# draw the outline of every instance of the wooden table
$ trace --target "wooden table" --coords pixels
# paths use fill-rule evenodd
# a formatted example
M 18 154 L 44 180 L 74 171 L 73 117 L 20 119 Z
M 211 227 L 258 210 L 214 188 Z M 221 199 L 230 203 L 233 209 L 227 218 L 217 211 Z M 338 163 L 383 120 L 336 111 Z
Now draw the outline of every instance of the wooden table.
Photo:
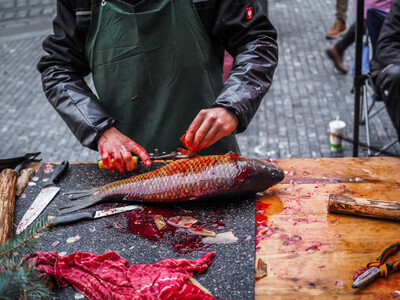
M 400 240 L 400 222 L 328 213 L 327 208 L 329 194 L 341 194 L 349 196 L 400 202 L 400 158 L 378 157 L 376 158 L 351 158 L 279 159 L 272 161 L 285 171 L 286 176 L 284 182 L 268 190 L 258 197 L 257 247 L 256 260 L 261 259 L 267 264 L 268 275 L 256 281 L 255 289 L 256 299 L 307 299 L 311 298 L 328 299 L 389 299 L 400 295 L 400 272 L 390 274 L 388 279 L 378 279 L 367 287 L 360 289 L 352 289 L 353 275 L 359 268 L 376 259 L 383 248 Z M 400 259 L 400 253 L 396 252 L 388 261 Z

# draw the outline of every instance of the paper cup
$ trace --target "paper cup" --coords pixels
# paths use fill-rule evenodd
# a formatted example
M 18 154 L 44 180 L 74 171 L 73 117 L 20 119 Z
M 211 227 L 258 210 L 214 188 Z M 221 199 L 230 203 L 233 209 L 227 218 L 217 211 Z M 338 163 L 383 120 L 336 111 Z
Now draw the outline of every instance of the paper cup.
M 338 136 L 342 136 L 343 134 L 344 129 L 346 126 L 345 122 L 341 120 L 334 120 L 329 123 L 330 133 L 330 144 L 331 150 L 335 152 L 341 149 L 342 147 L 342 139 Z

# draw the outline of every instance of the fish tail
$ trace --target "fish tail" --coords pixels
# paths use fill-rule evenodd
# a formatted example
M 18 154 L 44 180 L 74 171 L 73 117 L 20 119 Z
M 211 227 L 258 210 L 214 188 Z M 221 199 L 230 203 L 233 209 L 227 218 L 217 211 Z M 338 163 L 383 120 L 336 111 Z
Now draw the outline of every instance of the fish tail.
M 92 196 L 97 190 L 97 188 L 93 188 L 89 189 L 77 190 L 72 190 L 68 192 L 64 193 L 64 195 L 66 195 L 69 200 L 75 200 Z
M 68 199 L 73 201 L 72 203 L 65 206 L 60 209 L 60 213 L 64 214 L 76 211 L 99 203 L 103 201 L 104 196 L 99 188 L 91 188 L 93 189 L 77 190 L 73 190 L 66 193 Z

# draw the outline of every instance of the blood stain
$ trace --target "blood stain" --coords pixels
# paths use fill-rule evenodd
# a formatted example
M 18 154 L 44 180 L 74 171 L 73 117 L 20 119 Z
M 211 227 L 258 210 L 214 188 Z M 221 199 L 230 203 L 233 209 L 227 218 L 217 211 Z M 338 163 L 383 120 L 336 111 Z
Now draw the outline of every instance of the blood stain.
M 302 240 L 301 236 L 297 235 L 294 235 L 291 239 L 291 241 L 296 242 L 300 241 L 301 240 Z
M 270 236 L 273 234 L 273 230 L 271 228 L 268 224 L 268 214 L 267 216 L 268 208 L 272 205 L 269 203 L 265 203 L 261 201 L 258 201 L 256 207 L 256 232 L 257 230 L 256 237 L 256 248 L 257 246 L 264 236 Z
M 343 286 L 343 281 L 339 280 L 338 281 L 337 280 L 335 284 L 337 285 L 335 286 Z
M 400 297 L 400 291 L 395 291 L 388 294 L 392 297 L 390 298 L 399 299 Z
M 318 250 L 319 250 L 319 246 L 321 245 L 319 242 L 315 244 L 312 246 L 307 248 L 306 251 L 308 253 L 313 253 Z
M 167 225 L 161 229 L 158 229 L 154 221 L 155 216 L 161 216 L 167 220 L 170 218 L 184 215 L 190 217 L 194 217 L 194 212 L 187 210 L 183 212 L 180 210 L 157 208 L 152 208 L 145 208 L 142 210 L 136 210 L 124 214 L 129 232 L 153 242 L 160 242 L 171 246 L 176 253 L 181 253 L 185 254 L 193 252 L 204 251 L 208 249 L 209 245 L 203 244 L 201 236 L 190 233 L 187 228 L 177 227 L 167 223 Z M 223 221 L 214 219 L 207 224 L 203 224 L 199 221 L 196 225 L 197 226 L 214 231 L 219 231 L 225 227 Z

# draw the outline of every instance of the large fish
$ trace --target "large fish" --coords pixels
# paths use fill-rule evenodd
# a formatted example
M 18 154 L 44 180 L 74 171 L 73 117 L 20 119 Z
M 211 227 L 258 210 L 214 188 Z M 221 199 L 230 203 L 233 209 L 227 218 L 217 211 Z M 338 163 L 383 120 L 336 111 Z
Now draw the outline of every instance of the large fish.
M 236 193 L 254 193 L 263 191 L 283 180 L 285 174 L 279 167 L 261 160 L 235 154 L 231 152 L 223 155 L 198 156 L 191 158 L 177 160 L 155 170 L 89 190 L 76 191 L 68 192 L 70 199 L 75 200 L 71 205 L 63 208 L 62 212 L 66 213 L 78 210 L 99 203 L 109 201 L 135 201 L 151 203 L 176 202 L 215 196 L 223 196 Z

